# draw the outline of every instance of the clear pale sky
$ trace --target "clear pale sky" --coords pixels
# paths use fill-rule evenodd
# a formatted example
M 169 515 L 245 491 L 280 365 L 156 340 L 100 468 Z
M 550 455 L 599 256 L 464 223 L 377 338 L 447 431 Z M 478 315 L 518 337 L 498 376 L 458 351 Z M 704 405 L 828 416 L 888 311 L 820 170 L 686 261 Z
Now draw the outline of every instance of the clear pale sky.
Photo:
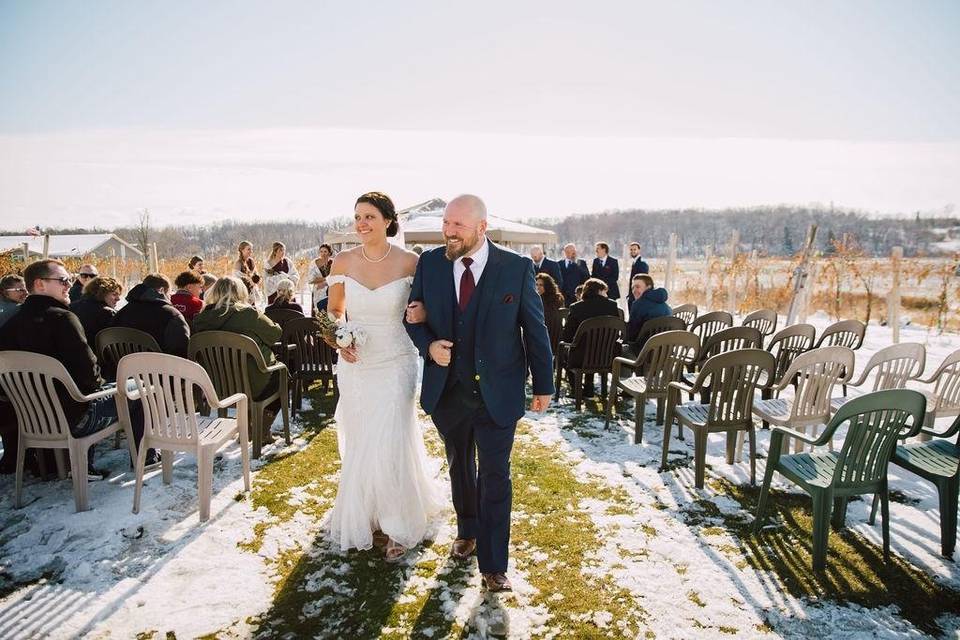
M 631 207 L 746 205 L 781 202 L 829 202 L 881 212 L 936 211 L 960 198 L 960 2 L 488 2 L 475 4 L 403 2 L 141 2 L 0 0 L 0 228 L 62 224 L 77 216 L 107 225 L 132 221 L 138 208 L 148 207 L 165 222 L 237 217 L 330 217 L 348 212 L 358 192 L 385 189 L 401 206 L 469 190 L 485 197 L 494 211 L 513 218 Z

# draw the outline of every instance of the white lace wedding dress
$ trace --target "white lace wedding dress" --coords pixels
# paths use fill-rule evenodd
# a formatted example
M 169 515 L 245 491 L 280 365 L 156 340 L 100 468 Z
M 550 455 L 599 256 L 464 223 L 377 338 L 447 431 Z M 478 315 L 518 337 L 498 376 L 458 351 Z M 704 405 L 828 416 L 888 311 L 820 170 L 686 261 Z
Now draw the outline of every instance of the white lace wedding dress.
M 439 481 L 435 474 L 440 462 L 428 457 L 416 418 L 415 399 L 419 356 L 402 323 L 412 281 L 412 277 L 398 279 L 371 290 L 348 276 L 332 275 L 327 278 L 328 285 L 344 283 L 348 319 L 363 328 L 367 335 L 367 342 L 358 348 L 358 361 L 354 364 L 339 360 L 337 372 L 340 397 L 335 413 L 339 450 L 342 465 L 337 497 L 328 522 L 330 536 L 343 550 L 372 548 L 372 532 L 379 528 L 393 540 L 407 547 L 416 546 L 436 525 L 436 517 L 444 508 Z

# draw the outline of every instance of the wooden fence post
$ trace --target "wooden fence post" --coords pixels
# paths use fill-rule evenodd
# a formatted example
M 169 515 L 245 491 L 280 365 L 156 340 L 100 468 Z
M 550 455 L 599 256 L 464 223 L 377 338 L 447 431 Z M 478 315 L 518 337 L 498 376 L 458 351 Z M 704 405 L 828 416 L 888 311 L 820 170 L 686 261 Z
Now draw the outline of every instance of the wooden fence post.
M 150 269 L 151 273 L 156 273 L 159 271 L 159 267 L 156 242 L 150 245 Z
M 49 248 L 50 238 L 49 234 L 44 234 L 43 239 L 42 251 L 43 253 L 43 259 L 49 259 Z
M 900 317 L 901 295 L 900 288 L 901 262 L 903 255 L 903 246 L 894 246 L 891 251 L 892 271 L 892 284 L 888 299 L 888 323 L 892 328 L 892 339 L 894 344 L 898 344 L 900 340 Z
M 30 252 L 29 247 L 29 243 L 25 242 L 21 244 L 22 253 L 23 257 L 23 260 L 25 264 L 29 262 Z

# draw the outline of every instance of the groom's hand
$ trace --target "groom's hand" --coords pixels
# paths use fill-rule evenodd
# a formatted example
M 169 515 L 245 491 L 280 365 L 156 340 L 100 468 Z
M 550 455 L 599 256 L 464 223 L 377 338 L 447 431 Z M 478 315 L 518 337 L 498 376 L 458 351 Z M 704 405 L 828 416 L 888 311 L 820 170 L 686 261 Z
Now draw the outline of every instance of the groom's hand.
M 448 366 L 451 360 L 451 351 L 453 344 L 451 341 L 441 339 L 433 342 L 429 345 L 428 351 L 432 360 L 439 365 L 444 367 Z
M 546 411 L 551 401 L 551 395 L 534 395 L 531 402 L 530 409 L 531 411 L 542 412 Z

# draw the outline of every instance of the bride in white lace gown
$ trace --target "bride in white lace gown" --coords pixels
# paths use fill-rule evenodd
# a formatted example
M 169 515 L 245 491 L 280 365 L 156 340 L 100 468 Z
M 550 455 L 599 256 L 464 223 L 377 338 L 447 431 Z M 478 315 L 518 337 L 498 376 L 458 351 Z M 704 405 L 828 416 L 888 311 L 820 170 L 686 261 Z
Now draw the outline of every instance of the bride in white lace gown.
M 368 338 L 362 346 L 341 349 L 337 373 L 340 397 L 334 416 L 342 465 L 337 497 L 329 519 L 329 535 L 343 549 L 368 549 L 377 544 L 386 544 L 386 558 L 393 562 L 426 537 L 443 507 L 439 480 L 430 472 L 440 464 L 428 457 L 416 418 L 415 403 L 418 354 L 402 323 L 418 255 L 388 243 L 387 236 L 396 234 L 397 222 L 392 202 L 382 193 L 362 195 L 355 206 L 355 227 L 363 245 L 337 254 L 329 278 L 329 311 L 362 327 Z

